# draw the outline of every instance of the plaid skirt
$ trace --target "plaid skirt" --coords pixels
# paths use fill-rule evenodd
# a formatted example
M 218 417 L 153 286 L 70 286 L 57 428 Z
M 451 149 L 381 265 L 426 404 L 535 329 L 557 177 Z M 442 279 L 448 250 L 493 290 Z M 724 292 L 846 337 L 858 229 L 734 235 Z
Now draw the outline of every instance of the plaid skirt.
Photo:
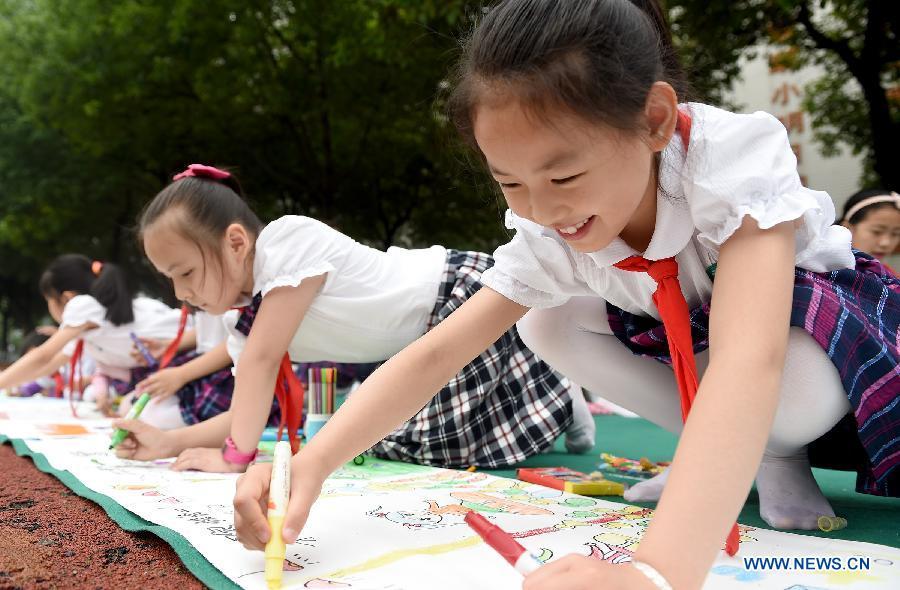
M 213 373 L 187 383 L 175 393 L 179 401 L 179 407 L 182 418 L 188 426 L 211 418 L 228 410 L 230 406 L 234 384 L 234 379 L 230 366 Z M 147 367 L 138 367 L 131 370 L 131 379 L 128 390 L 132 391 L 138 383 L 152 374 L 155 371 Z M 168 367 L 174 367 L 183 365 L 201 355 L 195 351 L 188 351 L 175 355 Z
M 513 327 L 461 371 L 415 416 L 372 448 L 374 454 L 383 458 L 447 467 L 478 466 L 493 468 L 517 463 L 550 447 L 572 422 L 572 391 L 581 396 L 580 390 L 537 358 L 525 345 Z M 430 318 L 428 330 L 442 321 L 481 288 L 480 275 L 493 264 L 493 258 L 484 253 L 448 250 L 447 262 L 437 301 Z
M 810 460 L 816 466 L 857 470 L 856 488 L 858 492 L 886 496 L 900 496 L 900 332 L 900 280 L 877 260 L 862 252 L 854 251 L 857 267 L 823 274 L 796 268 L 791 326 L 803 328 L 819 343 L 836 367 L 853 411 L 831 431 L 810 445 Z M 650 357 L 671 365 L 665 329 L 656 319 L 633 315 L 607 303 L 610 326 L 615 336 L 637 355 Z M 690 319 L 695 352 L 706 350 L 709 340 L 709 304 L 691 310 Z

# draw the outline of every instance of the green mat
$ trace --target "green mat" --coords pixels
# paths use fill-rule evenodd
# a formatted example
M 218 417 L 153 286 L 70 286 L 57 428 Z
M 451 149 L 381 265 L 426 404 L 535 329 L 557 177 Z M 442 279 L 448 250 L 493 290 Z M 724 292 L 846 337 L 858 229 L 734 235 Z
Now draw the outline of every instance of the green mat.
M 876 497 L 854 493 L 855 474 L 817 469 L 815 475 L 826 496 L 831 502 L 837 514 L 846 518 L 849 523 L 847 528 L 833 533 L 803 532 L 799 534 L 876 543 L 900 548 L 900 499 Z M 600 452 L 635 458 L 645 456 L 653 460 L 670 460 L 677 442 L 674 436 L 644 420 L 610 416 L 599 416 L 594 419 L 597 424 L 597 445 L 594 452 L 586 455 L 572 455 L 564 452 L 562 441 L 558 441 L 555 451 L 530 458 L 521 465 L 534 467 L 551 466 L 566 466 L 580 471 L 589 472 L 595 470 Z M 158 536 L 170 545 L 191 573 L 207 586 L 218 589 L 237 589 L 238 587 L 207 561 L 184 537 L 172 530 L 149 522 L 129 511 L 107 496 L 92 491 L 67 471 L 60 471 L 51 467 L 43 455 L 32 452 L 22 440 L 11 440 L 0 434 L 0 444 L 11 441 L 17 454 L 31 457 L 38 469 L 53 475 L 76 494 L 99 504 L 118 525 L 129 531 L 147 531 Z M 758 498 L 753 490 L 738 520 L 743 524 L 763 528 L 769 528 L 758 516 Z M 503 477 L 515 478 L 515 469 L 484 471 Z M 624 502 L 621 497 L 604 497 L 613 502 Z M 653 504 L 638 504 L 649 507 Z

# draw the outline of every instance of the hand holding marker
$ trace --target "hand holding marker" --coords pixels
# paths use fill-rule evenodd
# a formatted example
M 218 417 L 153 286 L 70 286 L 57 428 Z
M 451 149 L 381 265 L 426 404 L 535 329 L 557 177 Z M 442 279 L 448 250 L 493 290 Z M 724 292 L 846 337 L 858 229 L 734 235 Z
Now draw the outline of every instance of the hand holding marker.
M 282 535 L 282 529 L 289 498 L 291 451 L 290 443 L 286 441 L 279 441 L 275 446 L 274 456 L 269 491 L 269 498 L 267 516 L 271 531 L 271 536 L 265 547 L 265 579 L 270 590 L 280 589 L 286 548 Z
M 154 369 L 158 364 L 156 359 L 151 355 L 149 351 L 140 340 L 138 336 L 134 332 L 130 332 L 129 334 L 135 345 L 137 349 L 145 359 L 149 368 Z
M 510 535 L 497 526 L 491 523 L 477 512 L 469 511 L 464 518 L 465 522 L 483 539 L 486 544 L 496 551 L 522 575 L 526 575 L 538 569 L 544 564 L 536 556 L 521 545 Z
M 143 393 L 129 411 L 125 418 L 127 420 L 133 420 L 138 419 L 144 408 L 150 399 L 150 393 Z M 121 428 L 117 428 L 113 435 L 109 449 L 112 450 L 122 442 L 123 442 L 130 432 Z

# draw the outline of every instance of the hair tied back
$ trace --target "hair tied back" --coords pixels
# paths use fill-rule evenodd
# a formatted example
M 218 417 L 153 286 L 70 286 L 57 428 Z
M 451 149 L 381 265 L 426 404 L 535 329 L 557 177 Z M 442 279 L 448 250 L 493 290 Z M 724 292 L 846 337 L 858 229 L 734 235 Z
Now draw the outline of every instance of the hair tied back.
M 207 178 L 215 180 L 223 180 L 228 178 L 232 175 L 228 172 L 214 167 L 201 164 L 190 164 L 184 171 L 173 176 L 173 182 L 188 177 Z

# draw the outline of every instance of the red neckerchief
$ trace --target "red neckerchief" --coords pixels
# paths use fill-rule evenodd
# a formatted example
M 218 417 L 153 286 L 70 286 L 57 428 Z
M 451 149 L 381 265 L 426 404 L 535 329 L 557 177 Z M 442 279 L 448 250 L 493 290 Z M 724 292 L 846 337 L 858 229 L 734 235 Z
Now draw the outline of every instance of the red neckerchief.
M 681 290 L 678 278 L 678 265 L 674 257 L 650 262 L 642 256 L 631 256 L 613 265 L 622 270 L 648 273 L 658 285 L 653 295 L 653 299 L 665 327 L 672 364 L 679 391 L 683 422 L 686 420 L 698 388 L 698 378 L 692 340 L 688 306 Z M 680 133 L 686 152 L 689 144 L 691 117 L 679 110 L 675 129 Z M 725 550 L 731 557 L 737 553 L 739 546 L 739 531 L 735 523 L 726 539 Z
M 166 348 L 160 360 L 159 369 L 165 368 L 172 360 L 176 355 L 185 329 L 188 316 L 190 312 L 187 305 L 182 305 L 178 330 L 175 337 Z
M 300 443 L 297 433 L 302 421 L 303 410 L 304 388 L 302 383 L 293 371 L 289 354 L 286 351 L 282 358 L 276 378 L 274 395 L 278 401 L 281 414 L 277 439 L 282 441 L 284 429 L 288 430 L 288 439 L 294 454 L 300 449 Z M 241 333 L 248 337 L 262 298 L 259 294 L 248 305 L 235 308 L 240 314 L 235 328 Z M 243 318 L 247 314 L 249 318 L 249 323 L 243 323 Z
M 81 360 L 83 353 L 84 343 L 84 339 L 79 339 L 70 361 L 69 382 L 68 381 L 69 399 L 70 407 L 73 417 L 78 417 L 75 405 L 75 384 L 83 385 L 81 366 Z M 79 401 L 83 396 L 83 387 L 79 387 Z M 76 380 L 76 370 L 79 375 Z

